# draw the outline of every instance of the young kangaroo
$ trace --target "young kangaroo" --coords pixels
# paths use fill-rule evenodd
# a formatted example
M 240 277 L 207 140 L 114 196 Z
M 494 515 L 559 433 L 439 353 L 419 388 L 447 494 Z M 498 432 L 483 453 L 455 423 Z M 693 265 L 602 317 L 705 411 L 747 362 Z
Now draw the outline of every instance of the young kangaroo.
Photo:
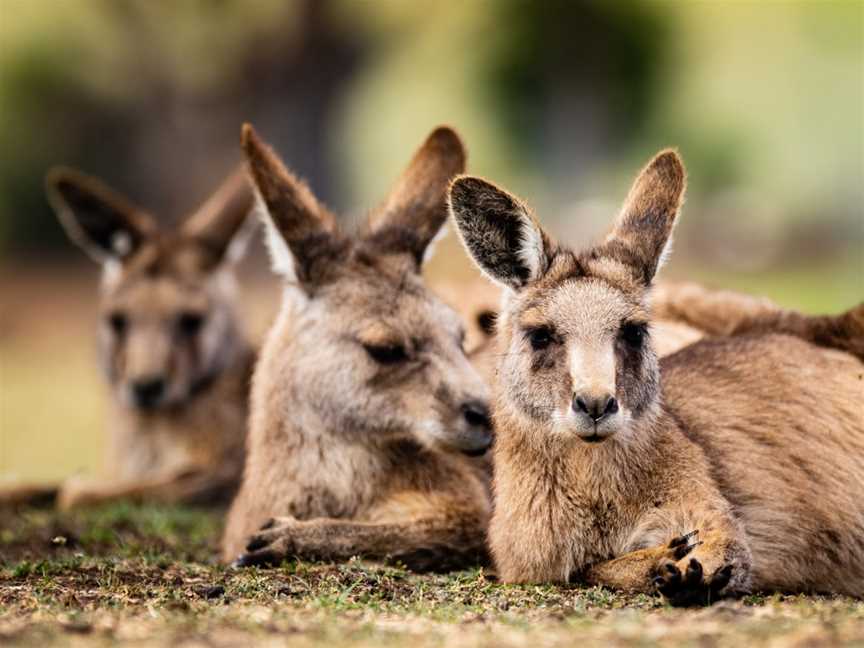
M 152 217 L 94 179 L 72 170 L 60 168 L 51 171 L 46 182 L 49 198 L 71 240 L 103 266 L 99 330 L 101 364 L 113 391 L 110 418 L 109 482 L 71 479 L 60 488 L 59 505 L 67 507 L 116 499 L 192 502 L 227 501 L 236 489 L 243 466 L 248 387 L 253 355 L 237 324 L 234 308 L 233 264 L 240 250 L 240 232 L 253 203 L 252 190 L 243 172 L 235 172 L 205 204 L 173 231 L 160 230 Z
M 243 128 L 242 145 L 263 211 L 273 266 L 284 282 L 282 309 L 263 346 L 253 379 L 247 459 L 241 488 L 230 512 L 223 542 L 223 560 L 232 561 L 245 550 L 239 565 L 271 563 L 292 555 L 343 560 L 355 555 L 398 559 L 415 568 L 440 568 L 476 562 L 484 552 L 489 503 L 481 473 L 465 454 L 483 453 L 491 443 L 487 388 L 462 349 L 464 332 L 459 316 L 427 290 L 421 275 L 423 259 L 447 218 L 446 191 L 450 179 L 464 169 L 465 153 L 458 135 L 448 128 L 437 128 L 421 146 L 383 204 L 372 213 L 356 235 L 341 231 L 333 217 L 247 125 Z
M 691 604 L 750 589 L 833 592 L 864 596 L 864 365 L 850 354 L 821 348 L 791 336 L 757 332 L 696 343 L 658 363 L 652 344 L 650 290 L 680 208 L 685 184 L 684 168 L 676 152 L 662 151 L 637 178 L 613 230 L 603 243 L 579 254 L 556 245 L 522 202 L 486 181 L 461 176 L 451 185 L 450 206 L 465 246 L 480 268 L 508 292 L 498 322 L 500 358 L 495 398 L 494 511 L 488 536 L 500 577 L 506 581 L 565 581 L 573 577 L 628 590 L 658 590 L 676 604 Z

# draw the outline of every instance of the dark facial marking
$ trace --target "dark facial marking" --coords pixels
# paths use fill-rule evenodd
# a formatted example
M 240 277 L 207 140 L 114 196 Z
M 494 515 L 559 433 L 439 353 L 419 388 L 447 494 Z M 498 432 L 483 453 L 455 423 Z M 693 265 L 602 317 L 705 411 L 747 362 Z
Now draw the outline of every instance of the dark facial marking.
M 659 370 L 650 361 L 653 353 L 648 342 L 648 330 L 645 323 L 625 322 L 619 330 L 614 346 L 616 362 L 616 389 L 619 400 L 637 416 L 649 405 L 659 389 Z

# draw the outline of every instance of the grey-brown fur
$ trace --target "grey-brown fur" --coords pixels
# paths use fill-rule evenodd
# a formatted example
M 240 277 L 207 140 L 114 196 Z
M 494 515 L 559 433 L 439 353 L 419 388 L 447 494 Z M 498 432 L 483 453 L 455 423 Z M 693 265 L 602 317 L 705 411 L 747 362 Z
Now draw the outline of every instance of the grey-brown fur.
M 499 574 L 505 581 L 565 581 L 573 577 L 621 588 L 645 591 L 657 589 L 679 605 L 705 602 L 729 593 L 759 588 L 864 595 L 864 438 L 862 363 L 849 353 L 821 348 L 800 339 L 766 332 L 759 322 L 792 328 L 807 338 L 815 329 L 792 327 L 782 318 L 749 317 L 747 304 L 735 310 L 734 337 L 698 342 L 659 363 L 652 346 L 650 288 L 679 209 L 684 189 L 683 166 L 674 151 L 659 154 L 640 174 L 611 235 L 600 245 L 579 254 L 557 246 L 541 230 L 525 205 L 510 196 L 522 233 L 516 248 L 483 234 L 493 216 L 482 210 L 502 190 L 477 179 L 456 179 L 451 190 L 451 208 L 467 249 L 485 272 L 511 289 L 498 318 L 499 360 L 495 402 L 495 510 L 488 535 Z M 835 338 L 821 342 L 855 350 L 855 327 L 834 326 Z M 509 257 L 527 279 L 513 283 L 513 268 L 500 270 L 502 257 Z
M 71 478 L 59 488 L 59 505 L 69 507 L 120 499 L 172 502 L 225 502 L 236 489 L 243 463 L 248 390 L 253 354 L 242 333 L 236 317 L 232 243 L 237 241 L 253 203 L 251 188 L 243 173 L 233 173 L 207 202 L 172 231 L 160 228 L 151 216 L 97 180 L 73 170 L 57 168 L 48 175 L 48 196 L 70 238 L 103 266 L 98 329 L 100 357 L 112 396 L 109 419 L 108 481 Z
M 464 168 L 464 148 L 455 132 L 439 127 L 424 143 L 382 206 L 374 212 L 356 235 L 338 229 L 334 218 L 284 166 L 248 125 L 243 129 L 243 146 L 265 215 L 274 267 L 284 282 L 282 310 L 265 341 L 254 375 L 247 463 L 242 486 L 229 515 L 222 548 L 223 560 L 251 564 L 275 562 L 290 555 L 342 560 L 354 555 L 398 559 L 418 568 L 437 568 L 477 562 L 483 553 L 489 506 L 482 473 L 464 452 L 483 452 L 491 441 L 486 387 L 461 348 L 464 333 L 460 318 L 428 290 L 419 271 L 426 249 L 446 219 L 445 193 L 449 179 Z

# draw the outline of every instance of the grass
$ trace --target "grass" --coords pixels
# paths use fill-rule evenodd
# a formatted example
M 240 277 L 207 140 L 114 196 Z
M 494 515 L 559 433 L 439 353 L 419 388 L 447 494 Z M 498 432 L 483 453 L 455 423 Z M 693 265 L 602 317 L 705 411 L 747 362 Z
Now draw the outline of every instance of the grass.
M 275 570 L 234 570 L 214 563 L 222 517 L 221 513 L 181 508 L 116 505 L 87 511 L 66 513 L 26 510 L 4 515 L 0 524 L 0 644 L 16 646 L 107 645 L 120 641 L 138 645 L 268 645 L 361 647 L 502 646 L 655 646 L 806 646 L 864 645 L 864 602 L 841 597 L 801 596 L 754 596 L 697 610 L 672 609 L 654 596 L 618 594 L 601 588 L 503 585 L 479 569 L 443 575 L 414 574 L 400 568 L 353 560 L 345 564 L 287 562 Z
M 268 645 L 360 647 L 503 646 L 733 646 L 864 646 L 864 603 L 846 598 L 824 597 L 754 596 L 702 610 L 675 610 L 654 597 L 621 595 L 598 588 L 503 586 L 479 570 L 446 575 L 417 575 L 395 568 L 354 561 L 343 565 L 287 563 L 279 569 L 232 571 L 214 563 L 215 547 L 220 531 L 222 514 L 189 509 L 119 506 L 68 514 L 31 510 L 0 513 L 0 645 L 95 646 L 126 642 L 135 645 Z M 96 366 L 94 348 L 95 276 L 55 272 L 15 272 L 0 273 L 0 477 L 40 480 L 60 479 L 76 471 L 98 472 L 102 462 L 106 394 Z M 774 276 L 700 277 L 712 284 L 749 290 L 810 311 L 836 311 L 860 299 L 860 266 L 843 264 L 844 272 L 810 270 Z M 250 300 L 262 314 L 255 329 L 261 331 L 273 302 L 262 297 Z

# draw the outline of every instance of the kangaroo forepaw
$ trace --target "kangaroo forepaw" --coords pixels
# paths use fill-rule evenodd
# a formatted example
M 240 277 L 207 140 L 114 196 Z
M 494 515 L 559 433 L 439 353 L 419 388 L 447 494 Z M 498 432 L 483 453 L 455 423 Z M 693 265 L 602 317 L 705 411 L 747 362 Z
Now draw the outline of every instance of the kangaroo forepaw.
M 684 607 L 702 605 L 709 605 L 720 598 L 722 590 L 729 584 L 733 571 L 732 564 L 727 564 L 722 566 L 709 576 L 705 575 L 702 564 L 694 556 L 687 561 L 674 562 L 670 560 L 661 561 L 652 579 L 655 589 L 668 599 L 673 606 Z
M 269 519 L 249 541 L 244 552 L 232 563 L 232 567 L 265 566 L 275 566 L 296 553 L 296 546 L 293 538 L 298 522 L 292 518 Z

